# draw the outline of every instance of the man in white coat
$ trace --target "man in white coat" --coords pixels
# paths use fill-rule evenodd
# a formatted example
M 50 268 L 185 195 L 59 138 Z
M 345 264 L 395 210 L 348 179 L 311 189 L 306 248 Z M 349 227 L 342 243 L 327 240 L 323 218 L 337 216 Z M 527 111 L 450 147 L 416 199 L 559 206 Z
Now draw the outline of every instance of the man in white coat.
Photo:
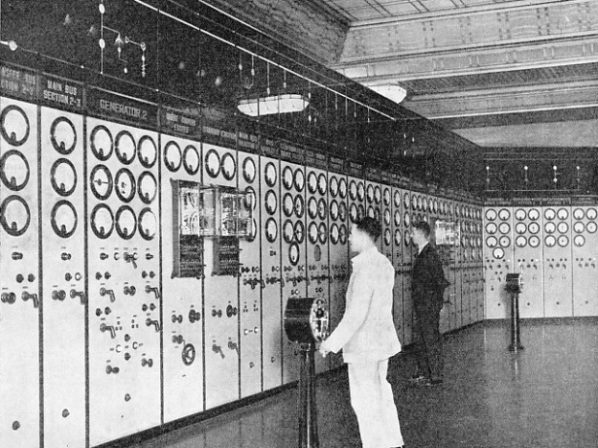
M 337 352 L 342 349 L 344 361 L 348 364 L 348 369 L 351 403 L 357 418 L 363 448 L 385 448 L 400 447 L 404 444 L 391 386 L 387 381 L 388 359 L 402 350 L 394 325 L 392 315 L 393 291 L 395 272 L 391 262 L 378 251 L 375 243 L 381 234 L 381 225 L 377 220 L 367 217 L 353 224 L 349 240 L 352 251 L 358 254 L 352 258 L 352 271 L 346 296 L 346 306 L 343 318 L 332 334 L 318 347 L 323 357 L 329 352 Z

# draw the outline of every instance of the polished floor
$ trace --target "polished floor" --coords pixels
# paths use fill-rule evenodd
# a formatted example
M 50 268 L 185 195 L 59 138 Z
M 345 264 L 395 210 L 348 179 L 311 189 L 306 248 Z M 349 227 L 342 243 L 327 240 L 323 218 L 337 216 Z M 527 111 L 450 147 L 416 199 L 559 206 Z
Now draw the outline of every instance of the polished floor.
M 530 448 L 596 448 L 598 444 L 598 320 L 524 321 L 521 330 L 521 341 L 525 349 L 515 354 L 507 350 L 510 340 L 509 327 L 501 322 L 479 324 L 447 337 L 444 344 L 445 362 L 445 384 L 439 387 L 422 388 L 413 386 L 406 380 L 413 366 L 413 359 L 407 352 L 391 359 L 389 378 L 393 386 L 407 448 L 456 448 L 461 447 L 492 448 L 507 447 Z M 130 446 L 137 448 L 293 448 L 298 446 L 296 423 L 296 389 L 289 389 L 264 400 L 199 423 Z M 342 369 L 332 376 L 318 380 L 318 427 L 321 448 L 360 447 L 359 435 L 349 401 L 346 371 Z

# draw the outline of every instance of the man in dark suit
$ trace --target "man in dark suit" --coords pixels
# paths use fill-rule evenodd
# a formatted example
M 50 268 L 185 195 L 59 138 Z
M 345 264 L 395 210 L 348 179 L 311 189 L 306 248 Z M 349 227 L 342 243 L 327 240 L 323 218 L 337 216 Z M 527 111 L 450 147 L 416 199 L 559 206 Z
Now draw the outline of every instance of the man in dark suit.
M 417 360 L 417 372 L 412 379 L 422 385 L 437 385 L 443 382 L 442 342 L 439 327 L 440 312 L 443 305 L 443 293 L 448 283 L 445 279 L 439 255 L 435 248 L 430 243 L 430 225 L 426 222 L 422 221 L 414 224 L 412 238 L 413 242 L 418 248 L 418 253 L 415 259 L 412 272 L 412 294 L 416 323 L 417 336 L 415 345 Z

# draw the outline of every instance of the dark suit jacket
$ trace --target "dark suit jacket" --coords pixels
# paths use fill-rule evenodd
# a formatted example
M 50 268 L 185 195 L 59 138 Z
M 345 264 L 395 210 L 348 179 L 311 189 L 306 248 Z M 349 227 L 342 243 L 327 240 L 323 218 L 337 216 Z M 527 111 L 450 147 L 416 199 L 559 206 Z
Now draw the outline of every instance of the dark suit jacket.
M 436 249 L 429 242 L 417 256 L 414 263 L 412 273 L 412 294 L 415 311 L 419 314 L 428 314 L 432 312 L 439 312 L 443 304 L 443 296 L 444 290 L 448 284 L 445 278 L 440 258 Z

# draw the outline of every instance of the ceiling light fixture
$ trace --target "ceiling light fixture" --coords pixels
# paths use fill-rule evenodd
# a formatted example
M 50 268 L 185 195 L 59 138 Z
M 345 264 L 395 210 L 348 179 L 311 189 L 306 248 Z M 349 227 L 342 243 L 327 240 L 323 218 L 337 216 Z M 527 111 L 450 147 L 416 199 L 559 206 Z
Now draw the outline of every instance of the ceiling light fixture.
M 406 89 L 396 84 L 386 84 L 382 85 L 373 85 L 367 86 L 371 89 L 383 96 L 389 99 L 398 104 L 402 102 L 405 98 L 407 94 Z
M 245 99 L 240 100 L 237 106 L 238 110 L 244 114 L 255 117 L 256 116 L 300 112 L 306 109 L 310 102 L 300 94 L 282 94 L 278 95 L 264 97 Z

